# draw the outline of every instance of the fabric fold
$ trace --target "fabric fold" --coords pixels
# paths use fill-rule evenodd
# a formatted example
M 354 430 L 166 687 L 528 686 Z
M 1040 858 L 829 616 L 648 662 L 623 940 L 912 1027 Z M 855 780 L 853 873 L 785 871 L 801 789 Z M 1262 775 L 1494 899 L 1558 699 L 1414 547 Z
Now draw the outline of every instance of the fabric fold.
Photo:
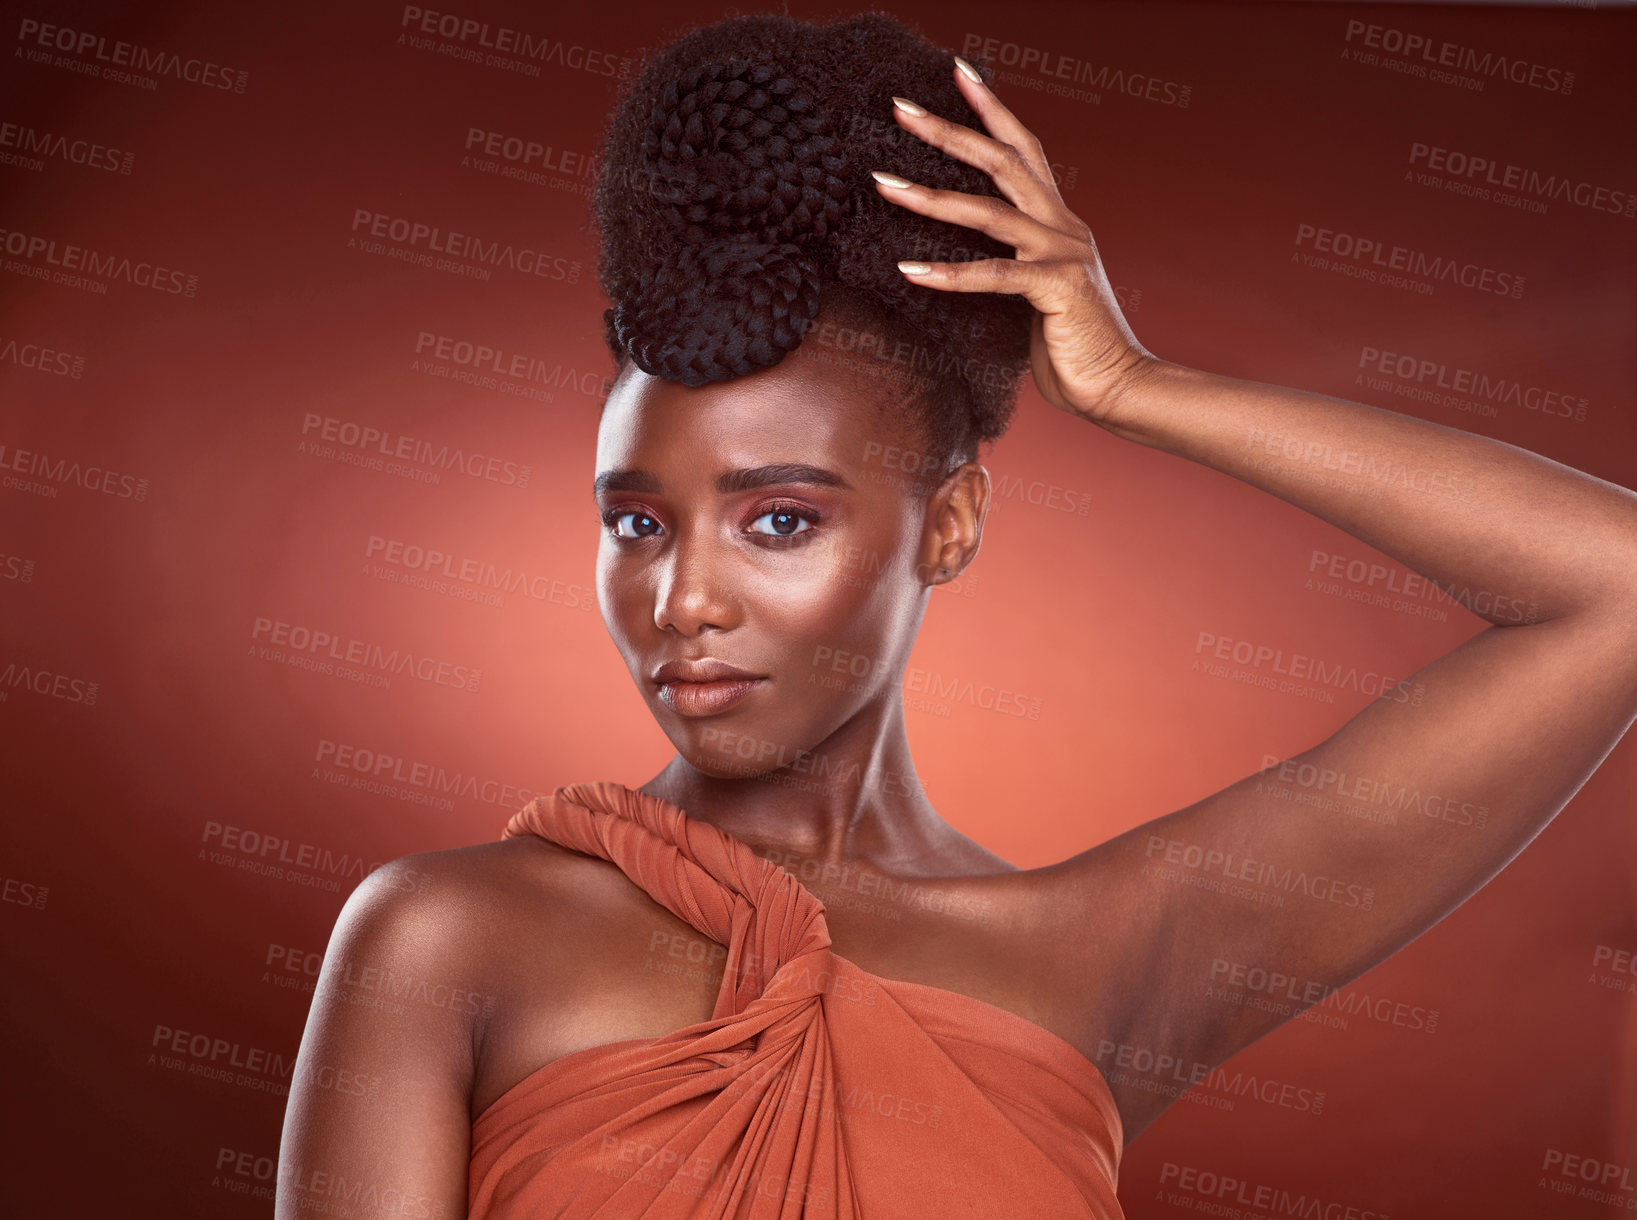
M 1012 1012 L 960 993 L 875 975 L 833 952 L 823 903 L 791 874 L 738 840 L 665 801 L 614 782 L 567 785 L 535 799 L 509 819 L 501 838 L 530 834 L 614 864 L 656 901 L 728 952 L 712 1018 L 657 1037 L 630 1039 L 577 1051 L 543 1066 L 502 1095 L 473 1121 L 469 1190 L 470 1220 L 536 1220 L 540 1217 L 759 1220 L 817 1217 L 916 1220 L 937 1216 L 1123 1218 L 1114 1192 L 1123 1138 L 1117 1107 L 1097 1067 L 1066 1040 Z

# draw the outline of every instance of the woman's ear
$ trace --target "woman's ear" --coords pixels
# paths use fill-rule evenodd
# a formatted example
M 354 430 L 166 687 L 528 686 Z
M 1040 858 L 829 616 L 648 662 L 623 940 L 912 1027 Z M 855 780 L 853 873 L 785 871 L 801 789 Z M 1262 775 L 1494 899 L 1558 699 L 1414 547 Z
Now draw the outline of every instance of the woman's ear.
M 981 544 L 982 529 L 990 501 L 990 482 L 987 470 L 980 462 L 968 461 L 949 473 L 930 496 L 924 518 L 922 551 L 918 570 L 927 584 L 941 584 L 956 578 L 975 557 Z

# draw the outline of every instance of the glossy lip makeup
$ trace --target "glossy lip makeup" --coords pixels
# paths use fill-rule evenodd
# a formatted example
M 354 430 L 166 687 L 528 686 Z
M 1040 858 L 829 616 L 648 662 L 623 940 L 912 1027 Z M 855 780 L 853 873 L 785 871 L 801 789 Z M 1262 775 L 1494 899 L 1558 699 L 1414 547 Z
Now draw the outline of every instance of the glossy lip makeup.
M 654 674 L 659 697 L 671 710 L 684 717 L 695 718 L 720 714 L 740 704 L 765 678 L 713 659 L 666 662 Z

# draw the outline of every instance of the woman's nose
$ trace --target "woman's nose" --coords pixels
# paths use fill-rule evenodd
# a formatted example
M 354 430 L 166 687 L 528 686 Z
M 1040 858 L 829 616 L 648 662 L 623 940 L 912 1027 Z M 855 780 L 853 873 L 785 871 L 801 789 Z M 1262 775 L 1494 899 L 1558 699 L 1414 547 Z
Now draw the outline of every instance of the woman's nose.
M 685 635 L 693 635 L 709 628 L 727 629 L 735 624 L 736 614 L 734 599 L 728 594 L 723 581 L 723 564 L 712 560 L 702 546 L 682 544 L 673 547 L 662 563 L 655 592 L 654 622 L 662 630 L 673 630 Z

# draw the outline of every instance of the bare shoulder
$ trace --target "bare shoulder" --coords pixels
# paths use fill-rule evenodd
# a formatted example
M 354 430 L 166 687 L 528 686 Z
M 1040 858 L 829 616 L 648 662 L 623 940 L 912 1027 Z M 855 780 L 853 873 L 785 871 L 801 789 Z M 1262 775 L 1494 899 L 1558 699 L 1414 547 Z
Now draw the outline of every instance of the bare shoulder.
M 400 856 L 377 868 L 357 888 L 348 902 L 373 910 L 378 906 L 400 918 L 476 917 L 513 903 L 537 900 L 550 888 L 549 883 L 577 874 L 588 877 L 607 870 L 619 871 L 607 862 L 568 850 L 533 834 L 514 838 Z
M 615 865 L 530 836 L 401 856 L 377 868 L 352 892 L 336 924 L 355 948 L 364 943 L 402 964 L 459 971 L 475 986 L 503 987 L 521 961 L 535 959 L 563 939 L 564 921 L 578 922 L 581 915 L 630 900 L 632 884 Z M 491 1015 L 500 996 L 490 990 L 480 1007 Z
M 398 857 L 370 873 L 349 895 L 334 924 L 299 1049 L 285 1114 L 275 1215 L 291 1220 L 324 1203 L 327 1184 L 342 1180 L 388 1183 L 427 1215 L 464 1215 L 473 1114 L 491 1080 L 484 1049 L 504 1023 L 531 1012 L 530 989 L 562 994 L 575 971 L 552 951 L 575 921 L 567 912 L 608 906 L 630 883 L 609 876 L 612 866 L 530 837 Z
M 359 923 L 377 927 L 376 941 L 400 947 L 386 956 L 403 974 L 389 985 L 412 1001 L 452 1004 L 464 1016 L 466 1096 L 473 1120 L 507 1090 L 556 1059 L 585 1048 L 628 1038 L 658 1035 L 709 1017 L 720 982 L 723 958 L 700 933 L 653 899 L 615 864 L 529 836 L 401 857 L 378 869 L 355 894 Z

